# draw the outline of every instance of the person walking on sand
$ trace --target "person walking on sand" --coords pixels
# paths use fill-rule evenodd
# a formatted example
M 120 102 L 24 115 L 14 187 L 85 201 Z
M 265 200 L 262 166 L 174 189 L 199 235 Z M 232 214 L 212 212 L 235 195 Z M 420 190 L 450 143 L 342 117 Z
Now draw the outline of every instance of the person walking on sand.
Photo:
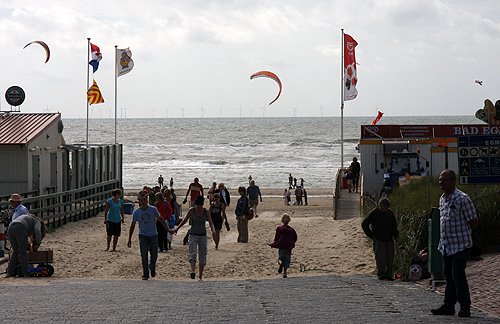
M 373 240 L 373 250 L 374 250 L 378 279 L 383 280 L 394 280 L 393 275 L 393 265 L 395 245 L 394 240 L 398 238 L 398 231 L 396 219 L 390 207 L 390 202 L 387 197 L 383 197 L 379 200 L 378 207 L 370 211 L 366 216 L 362 222 L 362 228 L 364 232 L 369 238 Z
M 195 201 L 195 207 L 190 208 L 186 216 L 176 229 L 171 232 L 177 234 L 178 231 L 190 218 L 192 223 L 189 236 L 189 258 L 191 269 L 190 278 L 194 280 L 196 276 L 195 274 L 197 258 L 197 253 L 199 260 L 199 280 L 202 281 L 204 269 L 207 263 L 207 244 L 206 222 L 208 221 L 213 237 L 215 236 L 215 230 L 210 213 L 203 207 L 204 203 L 204 196 L 198 196 Z
M 293 177 L 291 173 L 290 173 L 288 178 L 289 184 L 289 189 L 292 189 Z
M 158 254 L 158 233 L 156 225 L 157 219 L 161 224 L 165 230 L 169 230 L 167 225 L 155 207 L 148 204 L 148 194 L 142 191 L 138 195 L 139 208 L 134 211 L 132 221 L 129 232 L 129 236 L 127 246 L 131 249 L 132 237 L 137 222 L 139 225 L 139 236 L 138 234 L 143 271 L 142 280 L 148 280 L 150 273 L 153 278 L 156 276 L 156 265 Z M 148 263 L 148 252 L 150 255 L 149 265 Z
M 295 190 L 294 194 L 295 192 L 296 201 L 296 205 L 302 205 L 302 197 L 303 193 L 302 192 L 302 188 L 300 186 L 296 186 Z
M 156 201 L 154 206 L 158 211 L 161 217 L 170 229 L 169 223 L 170 225 L 170 219 L 172 216 L 172 210 L 171 206 L 169 202 L 170 196 L 170 189 L 165 189 L 163 193 L 156 193 Z M 165 252 L 169 250 L 168 232 L 162 225 L 158 218 L 156 224 L 158 235 L 158 247 L 160 252 Z
M 173 187 L 174 181 L 172 177 L 171 176 L 169 183 L 171 190 Z
M 287 278 L 287 269 L 290 267 L 292 250 L 295 246 L 297 239 L 297 233 L 289 224 L 292 218 L 286 213 L 282 215 L 281 221 L 283 225 L 277 227 L 273 243 L 268 244 L 273 248 L 278 248 L 278 259 L 279 265 L 278 272 L 280 275 L 283 271 L 283 278 Z
M 190 193 L 190 202 L 189 207 L 194 207 L 196 198 L 201 195 L 202 197 L 203 195 L 203 187 L 199 182 L 199 180 L 196 176 L 193 181 L 189 186 L 184 200 L 183 203 L 184 205 L 187 201 L 187 197 L 188 197 Z
M 160 188 L 163 188 L 164 179 L 160 173 L 160 176 L 158 178 L 158 183 Z
M 220 238 L 220 231 L 221 233 L 223 223 L 226 222 L 227 224 L 226 208 L 225 204 L 221 200 L 220 194 L 217 190 L 214 194 L 214 202 L 211 203 L 209 211 L 214 225 L 215 230 L 213 240 L 214 238 L 215 247 L 217 251 L 218 249 Z
M 251 180 L 250 183 L 249 187 L 247 189 L 247 194 L 249 202 L 249 206 L 254 209 L 253 210 L 256 218 L 258 217 L 257 208 L 259 201 L 262 202 L 262 196 L 260 190 L 260 188 L 256 185 L 254 180 Z
M 465 271 L 467 258 L 472 244 L 472 238 L 471 234 L 472 230 L 478 223 L 478 219 L 474 204 L 466 193 L 461 191 L 456 188 L 456 175 L 454 171 L 450 170 L 443 170 L 439 177 L 439 185 L 443 193 L 439 200 L 440 218 L 440 240 L 438 245 L 438 249 L 443 256 L 444 274 L 446 281 L 446 285 L 443 305 L 436 309 L 431 310 L 432 315 L 454 315 L 457 301 L 460 305 L 459 317 L 471 317 L 470 310 L 471 306 L 470 293 Z
M 109 251 L 112 238 L 113 238 L 113 242 L 112 251 L 116 251 L 117 242 L 121 234 L 121 225 L 124 224 L 124 215 L 123 202 L 121 198 L 122 193 L 120 189 L 116 189 L 111 192 L 112 197 L 107 200 L 104 213 L 104 223 L 106 227 L 107 237 L 107 246 L 106 251 Z
M 307 192 L 305 188 L 303 189 L 302 189 L 304 201 L 305 204 L 303 204 L 307 206 L 308 205 L 308 201 Z
M 44 222 L 32 214 L 26 214 L 18 217 L 10 223 L 7 234 L 11 245 L 11 253 L 9 260 L 6 277 L 15 277 L 16 273 L 20 277 L 25 277 L 28 273 L 28 254 L 27 252 L 29 247 L 28 238 L 31 238 L 32 241 L 30 250 L 34 252 L 37 251 L 46 232 L 46 230 Z M 19 274 L 16 270 L 19 263 Z
M 240 194 L 240 198 L 238 199 L 235 211 L 237 222 L 238 235 L 237 242 L 240 243 L 248 243 L 248 219 L 247 217 L 249 209 L 249 205 L 245 187 L 239 186 L 238 193 Z
M 212 203 L 214 200 L 214 193 L 216 192 L 217 188 L 217 183 L 214 181 L 212 185 L 212 187 L 210 187 L 208 191 L 208 195 L 207 198 L 209 199 L 209 203 Z
M 219 192 L 221 196 L 221 200 L 228 208 L 230 205 L 230 195 L 229 191 L 225 186 L 223 182 L 220 182 L 218 186 Z

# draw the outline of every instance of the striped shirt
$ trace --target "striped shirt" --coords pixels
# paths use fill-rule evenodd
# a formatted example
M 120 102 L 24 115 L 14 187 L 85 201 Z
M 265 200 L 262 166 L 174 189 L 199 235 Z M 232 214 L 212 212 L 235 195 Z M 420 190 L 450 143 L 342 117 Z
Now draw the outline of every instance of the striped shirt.
M 448 256 L 455 254 L 468 248 L 472 247 L 471 226 L 470 228 L 469 222 L 477 217 L 476 211 L 473 203 L 467 194 L 457 189 L 456 189 L 447 197 L 443 194 L 440 198 L 439 202 L 440 216 L 440 243 L 439 241 L 438 249 L 443 255 Z

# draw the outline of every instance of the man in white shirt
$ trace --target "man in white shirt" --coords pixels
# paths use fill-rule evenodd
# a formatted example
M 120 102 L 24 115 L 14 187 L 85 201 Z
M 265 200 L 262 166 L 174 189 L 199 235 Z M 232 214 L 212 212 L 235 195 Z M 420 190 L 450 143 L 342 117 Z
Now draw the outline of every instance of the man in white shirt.
M 13 193 L 10 198 L 9 202 L 13 209 L 12 221 L 22 215 L 29 214 L 28 208 L 25 207 L 22 203 L 22 199 L 21 195 L 17 193 Z

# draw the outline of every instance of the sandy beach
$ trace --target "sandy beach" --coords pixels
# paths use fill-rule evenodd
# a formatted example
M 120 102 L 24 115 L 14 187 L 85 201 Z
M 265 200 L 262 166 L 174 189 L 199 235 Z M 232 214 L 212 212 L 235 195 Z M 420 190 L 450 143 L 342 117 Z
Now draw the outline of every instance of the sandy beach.
M 205 270 L 205 280 L 257 279 L 278 277 L 277 270 L 277 250 L 269 247 L 267 243 L 273 240 L 276 226 L 280 225 L 281 215 L 285 212 L 290 213 L 292 220 L 290 224 L 298 232 L 298 241 L 293 253 L 289 276 L 305 276 L 329 273 L 334 274 L 367 274 L 373 272 L 374 264 L 371 246 L 361 230 L 359 218 L 333 221 L 332 196 L 328 190 L 310 189 L 309 194 L 309 204 L 305 206 L 284 206 L 281 190 L 264 189 L 263 194 L 263 202 L 259 204 L 258 212 L 259 216 L 249 222 L 249 244 L 236 243 L 237 233 L 233 201 L 228 209 L 228 218 L 231 228 L 229 232 L 223 228 L 219 250 L 215 250 L 214 244 L 209 234 L 208 263 Z M 103 214 L 96 217 L 68 224 L 49 232 L 43 241 L 42 248 L 54 250 L 54 261 L 55 273 L 52 278 L 141 279 L 141 262 L 136 228 L 131 249 L 126 246 L 131 219 L 131 215 L 126 215 L 116 252 L 106 252 L 106 235 Z M 159 254 L 156 280 L 189 280 L 188 246 L 181 243 L 188 226 L 184 226 L 174 238 L 171 251 Z M 232 200 L 237 197 L 232 192 Z M 131 189 L 125 192 L 136 192 Z

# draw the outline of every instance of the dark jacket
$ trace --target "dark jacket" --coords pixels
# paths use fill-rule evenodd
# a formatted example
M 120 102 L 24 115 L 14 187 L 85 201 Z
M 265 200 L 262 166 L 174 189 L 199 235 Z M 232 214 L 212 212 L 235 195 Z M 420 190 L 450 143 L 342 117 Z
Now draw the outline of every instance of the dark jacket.
M 276 232 L 274 242 L 268 245 L 274 248 L 283 249 L 291 251 L 295 247 L 295 243 L 297 240 L 297 234 L 295 230 L 291 227 L 287 225 L 282 225 L 276 228 Z
M 235 210 L 235 212 L 236 216 L 240 217 L 242 216 L 246 216 L 248 213 L 249 208 L 249 204 L 247 196 L 242 196 L 238 199 L 237 204 Z
M 362 228 L 365 233 L 369 238 L 383 242 L 388 242 L 393 239 L 398 239 L 398 232 L 396 219 L 393 212 L 389 209 L 385 214 L 378 208 L 376 208 L 370 211 L 362 222 Z

